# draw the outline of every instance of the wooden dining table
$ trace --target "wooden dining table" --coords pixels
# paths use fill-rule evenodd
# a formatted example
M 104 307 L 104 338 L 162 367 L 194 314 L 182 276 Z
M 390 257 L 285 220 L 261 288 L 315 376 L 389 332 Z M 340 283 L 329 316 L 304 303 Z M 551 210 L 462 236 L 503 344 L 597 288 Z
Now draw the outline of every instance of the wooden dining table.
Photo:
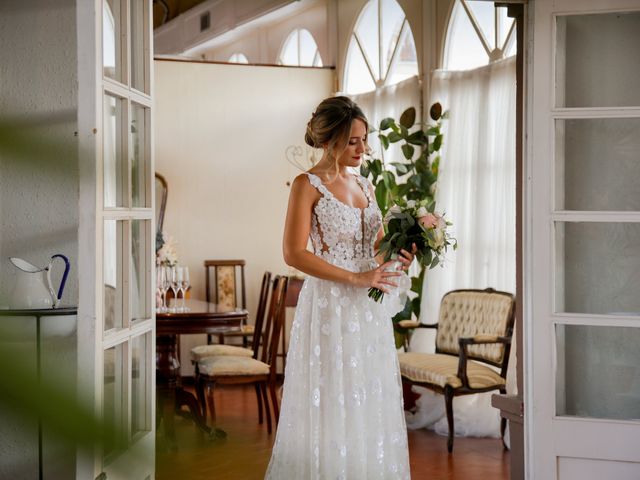
M 156 382 L 158 402 L 158 412 L 165 425 L 165 431 L 170 441 L 175 445 L 174 415 L 178 413 L 192 419 L 198 427 L 208 434 L 215 436 L 221 433 L 213 430 L 206 425 L 205 417 L 195 396 L 190 392 L 183 389 L 180 372 L 179 349 L 179 337 L 183 334 L 215 334 L 239 331 L 249 314 L 246 309 L 229 309 L 216 304 L 198 300 L 186 299 L 183 310 L 179 309 L 182 305 L 182 299 L 168 305 L 178 309 L 156 313 Z M 189 414 L 183 410 L 182 406 L 188 406 Z

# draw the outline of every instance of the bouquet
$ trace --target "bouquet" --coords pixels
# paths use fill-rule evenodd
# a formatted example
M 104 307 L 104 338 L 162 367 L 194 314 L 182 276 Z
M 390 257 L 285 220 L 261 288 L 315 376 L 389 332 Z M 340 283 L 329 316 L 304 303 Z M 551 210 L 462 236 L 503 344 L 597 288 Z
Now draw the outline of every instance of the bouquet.
M 386 232 L 379 245 L 379 253 L 383 253 L 385 262 L 396 258 L 401 249 L 411 252 L 411 247 L 414 242 L 417 248 L 415 256 L 422 266 L 430 270 L 442 262 L 445 253 L 450 246 L 455 250 L 458 242 L 450 235 L 447 229 L 452 224 L 445 219 L 443 214 L 434 212 L 434 201 L 418 201 L 410 200 L 406 202 L 399 202 L 390 208 L 384 218 Z M 377 301 L 381 301 L 384 295 L 382 291 L 372 286 L 368 292 L 369 297 Z

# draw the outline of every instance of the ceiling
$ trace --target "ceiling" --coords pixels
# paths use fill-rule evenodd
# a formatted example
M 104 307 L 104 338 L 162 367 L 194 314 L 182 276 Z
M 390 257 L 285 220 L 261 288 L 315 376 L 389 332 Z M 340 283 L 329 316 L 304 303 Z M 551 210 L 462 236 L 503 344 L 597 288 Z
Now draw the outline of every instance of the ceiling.
M 181 14 L 195 6 L 207 0 L 153 0 L 153 23 L 154 29 L 166 22 L 171 20 Z

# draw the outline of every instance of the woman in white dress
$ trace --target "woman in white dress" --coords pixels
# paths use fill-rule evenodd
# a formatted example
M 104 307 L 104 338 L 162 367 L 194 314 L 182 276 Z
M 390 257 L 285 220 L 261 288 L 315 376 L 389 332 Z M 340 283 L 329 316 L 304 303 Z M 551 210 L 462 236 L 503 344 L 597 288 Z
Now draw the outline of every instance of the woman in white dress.
M 292 184 L 284 234 L 283 249 L 286 263 L 309 275 L 301 291 L 291 333 L 279 425 L 266 478 L 273 480 L 332 480 L 410 479 L 407 437 L 403 408 L 402 392 L 391 318 L 404 307 L 404 300 L 395 287 L 402 273 L 392 266 L 398 263 L 376 261 L 376 246 L 383 234 L 381 213 L 376 204 L 373 187 L 364 177 L 351 173 L 349 167 L 359 167 L 367 150 L 367 120 L 359 107 L 347 97 L 332 97 L 320 103 L 307 126 L 306 142 L 313 147 L 324 149 L 323 157 L 310 171 L 298 176 Z M 382 303 L 375 303 L 366 293 L 371 286 L 386 292 Z M 403 251 L 398 259 L 402 268 L 408 268 L 414 254 Z M 310 237 L 314 252 L 306 250 Z

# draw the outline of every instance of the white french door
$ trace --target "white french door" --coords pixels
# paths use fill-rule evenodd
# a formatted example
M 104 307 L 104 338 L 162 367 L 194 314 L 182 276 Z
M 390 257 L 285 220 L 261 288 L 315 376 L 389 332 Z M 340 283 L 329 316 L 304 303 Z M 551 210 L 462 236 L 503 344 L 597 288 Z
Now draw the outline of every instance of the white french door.
M 78 3 L 80 102 L 81 186 L 80 190 L 81 206 L 80 234 L 82 263 L 80 267 L 81 297 L 79 340 L 80 383 L 94 405 L 95 413 L 116 432 L 98 448 L 87 449 L 78 459 L 77 478 L 144 480 L 154 478 L 155 450 L 155 369 L 154 266 L 155 262 L 154 175 L 151 132 L 152 86 L 152 0 L 94 0 Z
M 549 0 L 531 2 L 533 53 L 529 66 L 527 184 L 525 250 L 526 432 L 526 469 L 528 478 L 565 480 L 640 479 L 640 0 Z

